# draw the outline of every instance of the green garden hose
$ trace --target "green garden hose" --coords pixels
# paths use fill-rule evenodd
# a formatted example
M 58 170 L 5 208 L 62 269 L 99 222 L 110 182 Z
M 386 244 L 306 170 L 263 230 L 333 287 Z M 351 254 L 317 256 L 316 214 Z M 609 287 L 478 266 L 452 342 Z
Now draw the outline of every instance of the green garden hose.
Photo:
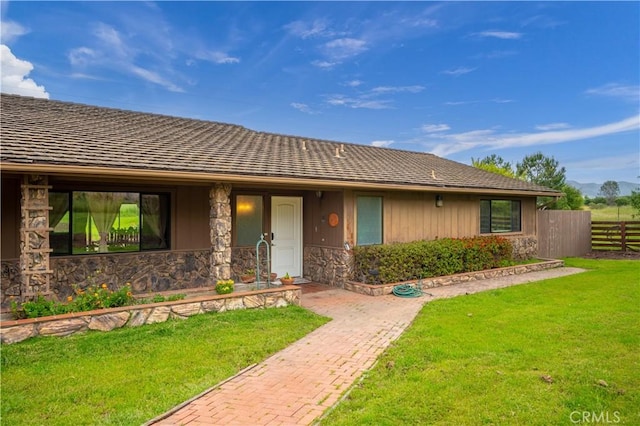
M 419 297 L 423 295 L 422 287 L 420 283 L 416 286 L 408 284 L 403 284 L 394 286 L 392 291 L 395 296 L 407 298 Z

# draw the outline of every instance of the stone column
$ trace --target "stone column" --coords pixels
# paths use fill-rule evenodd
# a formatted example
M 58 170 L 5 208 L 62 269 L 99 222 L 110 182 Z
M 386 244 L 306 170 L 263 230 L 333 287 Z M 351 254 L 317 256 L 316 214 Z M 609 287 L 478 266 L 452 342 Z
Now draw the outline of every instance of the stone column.
M 210 221 L 211 261 L 211 277 L 213 281 L 220 279 L 231 279 L 231 225 L 232 227 L 230 198 L 231 188 L 231 184 L 216 183 L 209 193 L 210 209 Z
M 49 266 L 50 257 L 49 230 L 49 189 L 47 176 L 35 175 L 26 175 L 21 188 L 20 268 L 22 300 L 29 300 L 38 295 L 50 295 L 50 281 L 52 273 Z

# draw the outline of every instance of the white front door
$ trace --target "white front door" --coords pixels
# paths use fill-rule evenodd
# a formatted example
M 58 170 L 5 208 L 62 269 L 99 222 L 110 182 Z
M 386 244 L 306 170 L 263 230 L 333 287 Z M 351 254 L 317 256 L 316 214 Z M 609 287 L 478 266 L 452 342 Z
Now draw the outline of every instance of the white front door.
M 302 276 L 302 197 L 287 197 L 275 196 L 271 198 L 272 212 L 271 224 L 272 232 L 272 238 L 271 257 L 272 265 L 271 270 L 276 273 L 280 277 L 287 273 L 291 276 Z

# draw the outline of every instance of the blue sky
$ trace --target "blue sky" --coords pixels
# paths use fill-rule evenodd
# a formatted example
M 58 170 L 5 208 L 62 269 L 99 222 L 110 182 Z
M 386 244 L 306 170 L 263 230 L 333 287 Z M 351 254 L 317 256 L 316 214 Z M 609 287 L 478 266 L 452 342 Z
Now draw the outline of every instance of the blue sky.
M 496 153 L 514 164 L 526 156 L 539 151 L 558 160 L 570 180 L 601 183 L 607 180 L 638 182 L 640 163 L 640 2 L 627 2 L 154 2 L 1 2 L 2 92 L 238 124 L 255 130 L 427 152 L 464 163 Z

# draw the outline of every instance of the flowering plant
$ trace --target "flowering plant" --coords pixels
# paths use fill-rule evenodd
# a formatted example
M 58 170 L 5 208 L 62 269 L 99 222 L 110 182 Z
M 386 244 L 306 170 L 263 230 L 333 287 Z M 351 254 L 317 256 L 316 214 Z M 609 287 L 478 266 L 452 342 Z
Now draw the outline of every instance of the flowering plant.
M 218 294 L 227 294 L 233 292 L 234 288 L 234 282 L 231 278 L 227 280 L 217 280 L 216 284 L 215 289 Z
M 73 285 L 75 296 L 67 296 L 66 303 L 62 303 L 55 300 L 50 300 L 39 294 L 34 300 L 25 302 L 20 305 L 12 300 L 11 305 L 11 309 L 13 316 L 17 319 L 25 317 L 28 318 L 34 318 L 76 312 L 81 312 L 105 308 L 111 308 L 132 305 L 136 303 L 132 293 L 130 282 L 116 290 L 110 290 L 105 282 L 101 285 L 92 285 L 84 289 Z

